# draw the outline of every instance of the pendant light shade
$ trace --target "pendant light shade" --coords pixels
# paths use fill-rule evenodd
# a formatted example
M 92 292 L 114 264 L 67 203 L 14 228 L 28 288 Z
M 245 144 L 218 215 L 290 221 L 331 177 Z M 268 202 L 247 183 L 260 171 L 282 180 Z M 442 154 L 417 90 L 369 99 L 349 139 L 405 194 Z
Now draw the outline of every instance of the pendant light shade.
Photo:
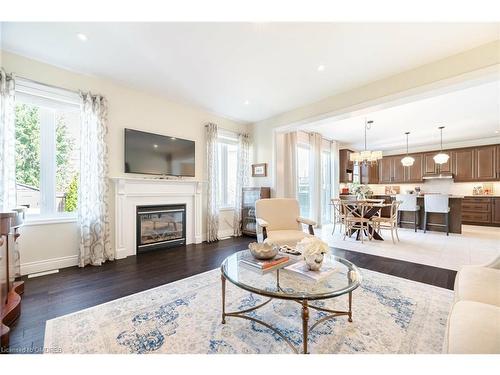
M 372 164 L 376 164 L 378 160 L 382 159 L 382 151 L 373 151 L 367 150 L 367 130 L 371 128 L 373 121 L 365 121 L 364 134 L 364 138 L 365 146 L 364 151 L 351 153 L 350 156 L 350 161 L 367 164 L 367 163 Z
M 408 137 L 410 133 L 411 132 L 406 132 L 406 156 L 402 159 L 401 160 L 402 165 L 406 167 L 412 166 L 414 164 L 415 160 L 413 157 L 409 156 L 408 151 Z
M 447 163 L 449 159 L 449 155 L 443 152 L 442 147 L 442 131 L 444 128 L 444 126 L 440 126 L 442 127 L 439 127 L 441 133 L 440 136 L 441 140 L 440 141 L 440 152 L 433 157 L 434 162 L 437 164 L 443 164 Z

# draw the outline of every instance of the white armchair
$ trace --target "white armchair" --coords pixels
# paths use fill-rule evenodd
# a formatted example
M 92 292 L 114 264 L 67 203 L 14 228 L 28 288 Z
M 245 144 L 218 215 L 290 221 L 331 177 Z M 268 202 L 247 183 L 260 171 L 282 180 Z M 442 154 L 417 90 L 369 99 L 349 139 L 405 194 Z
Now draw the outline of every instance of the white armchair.
M 463 354 L 472 354 L 500 353 L 500 256 L 488 264 L 480 266 L 463 266 L 456 275 L 454 289 L 455 301 L 448 318 L 444 349 L 444 353 Z
M 294 246 L 304 238 L 314 236 L 314 231 L 313 226 L 317 224 L 314 221 L 300 217 L 300 209 L 297 199 L 277 198 L 271 199 L 256 200 L 256 220 L 257 224 L 262 230 L 263 241 L 270 244 Z M 308 233 L 305 233 L 302 229 L 302 224 L 308 225 Z

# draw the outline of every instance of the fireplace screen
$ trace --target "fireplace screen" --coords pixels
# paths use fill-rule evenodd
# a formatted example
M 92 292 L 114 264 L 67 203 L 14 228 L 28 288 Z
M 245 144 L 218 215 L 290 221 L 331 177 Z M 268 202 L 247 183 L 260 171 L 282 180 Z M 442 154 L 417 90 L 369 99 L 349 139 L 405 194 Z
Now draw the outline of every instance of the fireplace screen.
M 175 245 L 180 245 L 185 243 L 185 205 L 177 205 L 173 206 L 143 206 L 137 207 L 137 246 L 139 251 L 149 250 L 154 248 L 167 247 Z

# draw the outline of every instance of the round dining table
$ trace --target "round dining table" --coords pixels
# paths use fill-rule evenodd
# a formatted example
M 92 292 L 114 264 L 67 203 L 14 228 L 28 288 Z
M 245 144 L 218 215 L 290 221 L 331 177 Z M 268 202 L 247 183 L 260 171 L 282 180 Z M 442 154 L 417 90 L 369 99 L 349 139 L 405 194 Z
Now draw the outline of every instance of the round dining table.
M 357 207 L 359 203 L 367 204 L 367 200 L 357 200 L 353 201 L 345 202 L 343 203 L 349 205 L 351 209 L 351 213 L 355 215 L 358 214 L 358 217 L 362 217 L 366 219 L 370 219 L 372 217 L 376 215 L 385 207 L 390 206 L 390 204 L 379 203 L 375 203 L 371 204 L 367 210 L 361 215 L 361 210 Z M 373 239 L 383 241 L 384 239 L 371 223 L 368 223 L 368 230 L 371 235 Z M 360 234 L 361 229 L 354 229 L 349 236 L 351 236 L 356 232 L 356 240 L 360 240 Z

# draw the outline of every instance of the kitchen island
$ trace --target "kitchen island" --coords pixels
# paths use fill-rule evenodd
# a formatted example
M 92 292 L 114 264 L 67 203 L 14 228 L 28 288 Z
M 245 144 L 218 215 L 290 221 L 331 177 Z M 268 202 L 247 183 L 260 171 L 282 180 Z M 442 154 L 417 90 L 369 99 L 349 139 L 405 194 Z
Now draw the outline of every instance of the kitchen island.
M 449 205 L 450 209 L 449 218 L 449 233 L 462 234 L 462 204 L 463 196 L 453 195 L 449 195 Z M 427 231 L 433 231 L 446 232 L 446 227 L 436 226 L 436 224 L 444 226 L 445 220 L 445 214 L 429 213 L 427 221 Z M 400 212 L 401 227 L 413 229 L 414 227 L 414 212 Z M 424 230 L 423 226 L 425 209 L 423 196 L 418 196 L 417 201 L 420 208 L 417 218 L 417 229 Z M 385 195 L 375 195 L 374 198 L 381 199 L 383 198 L 388 203 L 395 199 L 395 196 Z M 390 208 L 385 208 L 382 212 L 382 216 L 388 217 L 390 214 Z

